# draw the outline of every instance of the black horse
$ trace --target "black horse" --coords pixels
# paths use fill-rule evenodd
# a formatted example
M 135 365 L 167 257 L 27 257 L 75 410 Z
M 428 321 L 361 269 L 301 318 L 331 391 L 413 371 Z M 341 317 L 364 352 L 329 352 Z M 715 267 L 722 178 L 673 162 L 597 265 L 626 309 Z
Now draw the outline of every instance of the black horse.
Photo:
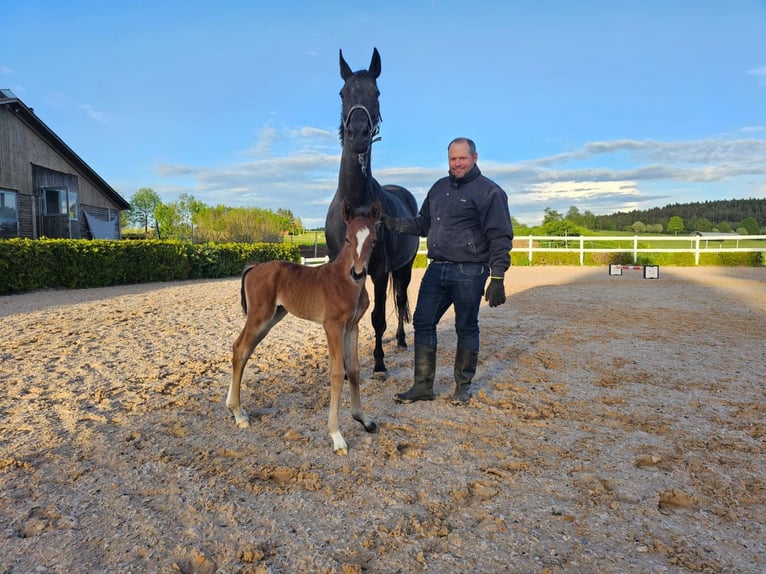
M 359 211 L 368 210 L 375 199 L 380 200 L 383 212 L 392 217 L 414 217 L 417 213 L 417 204 L 412 194 L 403 187 L 392 185 L 381 186 L 371 175 L 371 147 L 377 136 L 381 119 L 379 108 L 379 93 L 376 81 L 381 71 L 380 55 L 375 47 L 369 69 L 353 72 L 340 53 L 340 74 L 345 83 L 340 93 L 342 101 L 342 115 L 339 133 L 343 148 L 337 190 L 328 210 L 325 226 L 325 235 L 330 259 L 334 259 L 344 247 L 345 229 L 342 206 L 345 199 Z M 378 241 L 371 257 L 368 268 L 374 287 L 374 306 L 371 316 L 372 324 L 375 331 L 374 372 L 386 372 L 382 340 L 386 325 L 386 300 L 390 275 L 398 321 L 396 339 L 398 347 L 407 347 L 403 323 L 410 320 L 407 289 L 411 279 L 412 265 L 419 246 L 419 239 L 415 236 L 397 234 L 381 228 Z

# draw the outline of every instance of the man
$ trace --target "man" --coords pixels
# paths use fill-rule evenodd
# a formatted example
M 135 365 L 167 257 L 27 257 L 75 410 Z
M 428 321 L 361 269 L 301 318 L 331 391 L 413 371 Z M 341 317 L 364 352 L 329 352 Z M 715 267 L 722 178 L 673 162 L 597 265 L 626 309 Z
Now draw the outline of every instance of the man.
M 431 261 L 423 277 L 413 318 L 415 336 L 414 385 L 407 391 L 395 395 L 395 402 L 404 403 L 434 399 L 433 384 L 434 380 L 437 342 L 436 326 L 450 305 L 454 305 L 457 346 L 454 367 L 455 390 L 450 402 L 454 404 L 467 404 L 471 399 L 470 385 L 476 370 L 479 348 L 479 333 L 478 314 L 486 280 L 490 277 L 485 297 L 491 308 L 505 303 L 504 275 L 510 265 L 513 234 L 506 194 L 498 185 L 482 175 L 477 164 L 478 155 L 472 139 L 461 137 L 451 141 L 448 147 L 449 176 L 438 180 L 430 189 L 417 216 L 411 219 L 382 216 L 384 227 L 400 233 L 427 237 L 428 257 Z

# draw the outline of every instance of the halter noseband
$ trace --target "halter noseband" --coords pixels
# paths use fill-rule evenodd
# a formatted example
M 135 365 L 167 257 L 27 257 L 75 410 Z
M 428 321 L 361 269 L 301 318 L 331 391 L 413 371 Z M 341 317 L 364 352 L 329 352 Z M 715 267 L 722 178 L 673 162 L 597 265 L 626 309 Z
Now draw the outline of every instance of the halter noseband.
M 358 155 L 358 161 L 364 175 L 366 178 L 367 172 L 367 155 L 369 154 L 372 144 L 382 139 L 378 136 L 380 129 L 380 117 L 377 122 L 374 122 L 368 109 L 364 105 L 358 104 L 351 107 L 343 121 L 344 132 L 348 130 L 348 124 L 353 113 L 358 110 L 361 110 L 365 112 L 371 130 L 367 152 L 362 153 Z

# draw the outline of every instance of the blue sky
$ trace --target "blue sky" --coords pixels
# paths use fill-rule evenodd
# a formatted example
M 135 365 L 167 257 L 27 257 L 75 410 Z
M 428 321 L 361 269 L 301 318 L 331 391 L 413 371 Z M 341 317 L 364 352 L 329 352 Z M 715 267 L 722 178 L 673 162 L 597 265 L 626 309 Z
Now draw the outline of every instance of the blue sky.
M 507 190 L 511 214 L 522 223 L 539 224 L 547 207 L 565 213 L 572 206 L 598 214 L 706 200 L 766 197 L 766 4 L 763 0 L 489 1 L 420 0 L 375 2 L 172 1 L 140 2 L 0 0 L 0 87 L 10 89 L 127 200 L 141 187 L 152 187 L 166 203 L 187 192 L 207 204 L 289 209 L 309 227 L 320 226 L 336 186 L 341 147 L 337 135 L 340 116 L 338 49 L 354 70 L 368 67 L 374 46 L 381 52 L 381 137 L 373 149 L 373 174 L 381 182 L 409 187 L 420 204 L 432 182 L 447 173 L 446 144 L 455 136 L 469 136 L 477 142 L 480 169 Z

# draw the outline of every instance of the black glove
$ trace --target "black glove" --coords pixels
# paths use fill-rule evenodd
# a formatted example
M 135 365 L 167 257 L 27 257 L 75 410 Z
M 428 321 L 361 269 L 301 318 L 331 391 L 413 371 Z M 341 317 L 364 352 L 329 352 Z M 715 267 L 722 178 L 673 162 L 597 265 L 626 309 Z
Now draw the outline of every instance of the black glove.
M 492 277 L 486 291 L 485 300 L 489 302 L 489 307 L 495 307 L 505 303 L 506 299 L 506 296 L 504 288 L 504 281 L 502 277 Z
M 380 217 L 380 221 L 385 229 L 397 231 L 396 219 L 391 217 L 384 213 L 381 213 Z

